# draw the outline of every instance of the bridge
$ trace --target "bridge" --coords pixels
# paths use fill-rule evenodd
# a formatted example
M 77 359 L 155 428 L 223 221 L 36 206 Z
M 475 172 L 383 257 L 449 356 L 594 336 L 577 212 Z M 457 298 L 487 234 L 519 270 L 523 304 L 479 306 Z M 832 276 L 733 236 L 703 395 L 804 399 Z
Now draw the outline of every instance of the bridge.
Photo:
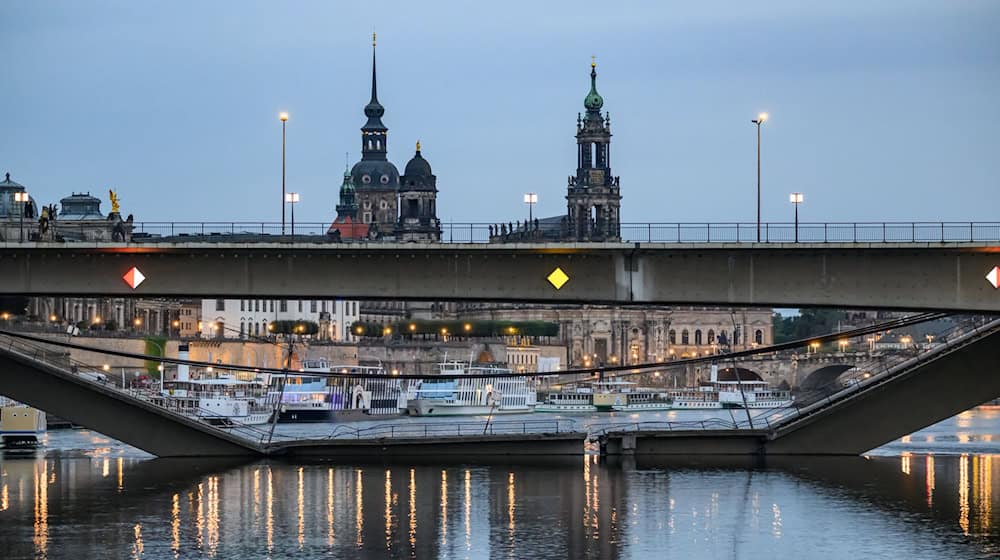
M 994 320 L 951 337 L 948 343 L 874 372 L 866 371 L 846 384 L 839 380 L 835 391 L 818 391 L 825 396 L 811 402 L 797 403 L 792 410 L 780 409 L 730 424 L 724 421 L 705 422 L 697 429 L 690 423 L 639 423 L 604 429 L 599 435 L 604 452 L 612 455 L 858 455 L 964 411 L 1000 395 L 1000 377 L 992 369 L 1000 360 L 1000 320 Z
M 0 294 L 33 296 L 88 295 L 155 297 L 239 297 L 389 299 L 576 303 L 764 306 L 787 307 L 818 306 L 988 312 L 1000 312 L 1000 293 L 986 277 L 1000 262 L 1000 241 L 774 243 L 448 243 L 423 245 L 390 243 L 331 243 L 325 240 L 210 242 L 203 239 L 149 243 L 0 243 Z M 122 277 L 135 266 L 145 280 L 133 288 Z
M 0 344 L 0 393 L 148 452 L 159 457 L 308 457 L 329 459 L 407 457 L 478 457 L 582 455 L 586 434 L 575 430 L 571 424 L 554 420 L 477 423 L 451 423 L 432 426 L 376 426 L 366 429 L 340 430 L 326 438 L 303 439 L 275 436 L 268 426 L 233 425 L 224 429 L 153 403 L 148 392 L 121 389 L 86 373 L 86 364 L 69 362 L 65 356 L 54 352 L 53 347 L 5 336 Z

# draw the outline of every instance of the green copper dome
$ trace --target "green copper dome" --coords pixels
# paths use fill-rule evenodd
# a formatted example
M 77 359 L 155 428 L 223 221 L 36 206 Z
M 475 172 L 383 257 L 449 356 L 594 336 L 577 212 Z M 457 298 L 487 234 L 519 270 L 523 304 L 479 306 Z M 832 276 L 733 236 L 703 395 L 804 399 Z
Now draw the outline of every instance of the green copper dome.
M 599 112 L 603 106 L 603 99 L 596 89 L 596 65 L 592 63 L 591 80 L 591 89 L 587 96 L 585 97 L 584 104 L 588 112 Z

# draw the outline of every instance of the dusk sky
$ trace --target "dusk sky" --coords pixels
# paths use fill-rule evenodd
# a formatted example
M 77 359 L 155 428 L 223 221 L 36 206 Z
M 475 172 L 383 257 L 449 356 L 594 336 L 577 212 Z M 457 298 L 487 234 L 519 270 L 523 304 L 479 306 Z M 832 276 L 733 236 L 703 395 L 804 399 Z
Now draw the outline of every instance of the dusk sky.
M 523 192 L 538 192 L 537 217 L 565 213 L 566 178 L 575 172 L 575 121 L 589 87 L 590 56 L 597 55 L 598 88 L 612 117 L 612 172 L 620 176 L 624 222 L 752 222 L 755 218 L 755 130 L 750 121 L 761 110 L 771 114 L 763 129 L 763 219 L 791 221 L 790 191 L 805 192 L 802 221 L 999 220 L 1000 201 L 1000 1 L 905 1 L 827 2 L 397 2 L 1 2 L 0 7 L 0 173 L 8 171 L 41 203 L 53 203 L 72 192 L 91 191 L 107 202 L 108 187 L 118 190 L 124 212 L 140 220 L 280 220 L 281 111 L 288 111 L 288 189 L 302 193 L 297 221 L 331 222 L 348 152 L 351 165 L 359 159 L 362 109 L 370 97 L 371 31 L 378 32 L 379 98 L 386 110 L 390 159 L 402 172 L 418 138 L 438 180 L 438 215 L 444 221 L 505 221 L 525 218 Z

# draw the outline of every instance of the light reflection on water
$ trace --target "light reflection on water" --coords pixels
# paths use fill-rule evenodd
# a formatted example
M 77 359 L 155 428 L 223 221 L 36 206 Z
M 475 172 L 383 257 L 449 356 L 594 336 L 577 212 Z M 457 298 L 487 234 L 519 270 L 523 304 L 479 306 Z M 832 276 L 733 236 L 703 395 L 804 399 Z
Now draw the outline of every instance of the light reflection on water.
M 701 463 L 649 460 L 601 460 L 593 455 L 540 464 L 450 465 L 419 464 L 353 465 L 263 463 L 243 465 L 148 459 L 139 454 L 93 454 L 85 432 L 76 432 L 78 447 L 66 446 L 73 434 L 62 434 L 64 450 L 6 453 L 0 461 L 0 544 L 6 558 L 58 557 L 230 558 L 307 556 L 427 558 L 446 557 L 535 557 L 610 558 L 687 557 L 784 557 L 808 549 L 814 557 L 945 557 L 996 556 L 1000 551 L 992 477 L 1000 463 L 989 453 L 952 453 L 964 442 L 956 436 L 930 454 L 923 452 L 928 438 L 967 433 L 970 445 L 984 445 L 986 430 L 997 431 L 996 412 L 974 413 L 908 438 L 920 451 L 905 449 L 900 441 L 865 458 L 777 458 L 755 465 L 741 459 L 702 459 Z

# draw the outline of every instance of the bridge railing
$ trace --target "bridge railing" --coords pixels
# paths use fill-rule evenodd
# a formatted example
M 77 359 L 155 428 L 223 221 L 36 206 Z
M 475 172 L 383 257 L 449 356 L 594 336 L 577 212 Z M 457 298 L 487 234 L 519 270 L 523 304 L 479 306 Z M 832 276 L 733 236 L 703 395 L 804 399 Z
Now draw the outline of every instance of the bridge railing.
M 797 225 L 789 222 L 761 223 L 759 241 L 763 243 L 873 243 L 1000 242 L 1000 222 L 916 222 L 802 222 Z M 272 242 L 298 242 L 331 243 L 337 239 L 327 234 L 330 222 L 296 222 L 294 230 L 286 223 L 283 234 L 280 222 L 222 221 L 200 222 L 166 222 L 142 221 L 133 223 L 133 241 L 137 243 L 167 241 Z M 733 222 L 649 222 L 620 224 L 621 242 L 696 243 L 749 243 L 758 241 L 757 223 Z M 568 238 L 561 225 L 512 223 L 509 230 L 507 224 L 493 224 L 485 222 L 451 222 L 441 224 L 441 241 L 445 243 L 491 243 L 563 241 Z M 607 240 L 596 235 L 584 241 L 603 241 Z M 343 236 L 346 242 L 359 236 Z
M 576 423 L 571 420 L 557 419 L 540 420 L 461 422 L 390 423 L 358 428 L 346 425 L 339 425 L 324 439 L 371 439 L 394 438 L 412 438 L 452 436 L 499 435 L 534 434 L 553 434 L 578 432 Z

